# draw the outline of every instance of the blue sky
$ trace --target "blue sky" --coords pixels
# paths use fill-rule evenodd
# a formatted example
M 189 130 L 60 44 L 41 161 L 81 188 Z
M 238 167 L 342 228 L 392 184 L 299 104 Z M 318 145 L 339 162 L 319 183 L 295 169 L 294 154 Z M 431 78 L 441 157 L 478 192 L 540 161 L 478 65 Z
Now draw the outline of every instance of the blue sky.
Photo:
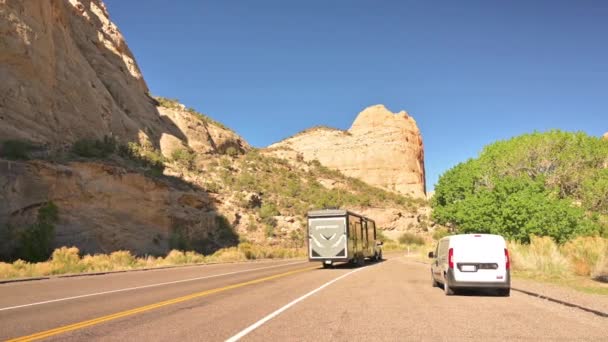
M 380 102 L 393 111 L 406 110 L 416 119 L 424 139 L 428 190 L 432 189 L 440 174 L 456 164 L 477 155 L 484 145 L 524 133 L 552 129 L 579 131 L 598 136 L 608 131 L 608 1 L 377 1 L 345 0 L 267 1 L 215 1 L 105 0 L 111 19 L 119 26 L 137 60 L 152 93 L 178 99 L 234 129 L 254 146 L 263 147 L 312 126 L 325 125 L 347 130 L 360 110 Z

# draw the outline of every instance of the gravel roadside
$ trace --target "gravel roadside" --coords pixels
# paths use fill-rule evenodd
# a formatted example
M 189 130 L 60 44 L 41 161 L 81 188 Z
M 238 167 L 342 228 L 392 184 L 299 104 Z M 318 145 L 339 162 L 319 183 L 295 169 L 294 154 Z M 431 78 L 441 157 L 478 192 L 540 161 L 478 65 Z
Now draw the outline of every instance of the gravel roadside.
M 602 295 L 585 293 L 565 287 L 553 284 L 524 279 L 514 278 L 512 281 L 512 288 L 534 293 L 541 295 L 545 297 L 551 298 L 586 308 L 602 312 L 603 313 L 608 314 L 608 296 Z

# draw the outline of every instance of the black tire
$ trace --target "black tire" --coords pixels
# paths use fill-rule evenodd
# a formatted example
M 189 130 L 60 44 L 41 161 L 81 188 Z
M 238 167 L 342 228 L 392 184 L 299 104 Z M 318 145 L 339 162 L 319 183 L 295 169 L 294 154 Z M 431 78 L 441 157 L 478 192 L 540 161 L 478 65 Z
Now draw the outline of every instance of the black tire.
M 356 265 L 359 267 L 361 267 L 365 265 L 365 257 L 362 255 L 361 255 L 357 258 Z
M 324 263 L 322 264 L 324 269 L 332 268 L 333 265 L 332 264 L 328 264 Z
M 454 290 L 449 286 L 447 279 L 446 279 L 443 284 L 443 286 L 444 292 L 446 296 L 450 296 L 455 294 Z
M 499 296 L 505 297 L 509 297 L 510 295 L 510 288 L 500 288 L 502 289 L 497 289 L 496 291 Z
M 439 285 L 438 283 L 434 278 L 432 271 L 431 272 L 431 284 L 433 288 L 438 287 Z

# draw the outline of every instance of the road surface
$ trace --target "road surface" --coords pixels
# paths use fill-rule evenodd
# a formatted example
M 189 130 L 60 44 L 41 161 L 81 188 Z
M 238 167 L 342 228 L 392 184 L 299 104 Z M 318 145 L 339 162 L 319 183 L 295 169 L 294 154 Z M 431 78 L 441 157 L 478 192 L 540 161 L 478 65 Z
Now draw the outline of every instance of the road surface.
M 476 340 L 480 341 L 527 340 L 581 340 L 608 341 L 608 319 L 513 291 L 511 297 L 497 297 L 481 291 L 446 297 L 441 289 L 431 287 L 428 265 L 417 263 L 395 253 L 385 261 L 360 268 L 342 266 L 332 269 L 321 269 L 319 264 L 302 261 L 280 261 L 211 265 L 83 277 L 64 278 L 0 285 L 0 340 L 19 338 L 70 341 L 113 340 L 132 341 L 236 341 L 363 341 Z

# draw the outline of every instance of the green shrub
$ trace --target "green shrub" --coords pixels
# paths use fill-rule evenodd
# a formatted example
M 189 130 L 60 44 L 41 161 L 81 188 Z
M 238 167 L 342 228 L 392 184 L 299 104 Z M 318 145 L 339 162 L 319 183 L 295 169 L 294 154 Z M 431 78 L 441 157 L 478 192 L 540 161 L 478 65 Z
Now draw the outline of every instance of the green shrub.
M 118 152 L 121 157 L 131 160 L 147 170 L 149 175 L 158 177 L 162 175 L 165 167 L 165 159 L 160 151 L 149 145 L 143 146 L 134 142 L 130 142 L 126 145 L 120 145 L 118 148 Z
M 26 141 L 18 140 L 7 140 L 2 143 L 2 148 L 0 151 L 0 156 L 7 159 L 12 160 L 30 160 L 30 152 L 36 148 L 34 145 Z
M 27 261 L 36 262 L 47 260 L 51 254 L 52 250 L 52 243 L 54 239 L 55 228 L 54 224 L 58 221 L 58 207 L 51 201 L 39 208 L 36 222 L 28 227 L 20 234 L 19 241 L 19 245 L 17 253 L 19 258 Z
M 194 166 L 194 162 L 196 157 L 195 153 L 189 149 L 185 148 L 180 148 L 173 151 L 171 155 L 173 161 L 179 166 L 188 170 L 193 170 Z
M 117 150 L 117 144 L 116 139 L 112 137 L 104 136 L 103 140 L 87 139 L 82 139 L 78 140 L 73 144 L 72 148 L 72 152 L 77 155 L 81 157 L 88 158 L 106 158 Z
M 399 243 L 409 245 L 424 245 L 425 243 L 424 238 L 415 234 L 404 232 L 398 239 Z
M 264 202 L 261 206 L 259 210 L 259 213 L 260 217 L 265 224 L 271 227 L 276 227 L 277 222 L 275 218 L 275 216 L 281 215 L 280 214 L 280 213 L 276 207 L 276 205 L 272 203 Z
M 231 157 L 235 157 L 239 155 L 240 154 L 238 149 L 233 146 L 229 146 L 225 151 L 225 154 Z
M 237 233 L 234 230 L 233 226 L 229 222 L 227 218 L 222 215 L 217 214 L 215 218 L 216 222 L 216 227 L 217 235 L 219 242 L 223 245 L 232 245 L 238 243 L 239 237 Z

